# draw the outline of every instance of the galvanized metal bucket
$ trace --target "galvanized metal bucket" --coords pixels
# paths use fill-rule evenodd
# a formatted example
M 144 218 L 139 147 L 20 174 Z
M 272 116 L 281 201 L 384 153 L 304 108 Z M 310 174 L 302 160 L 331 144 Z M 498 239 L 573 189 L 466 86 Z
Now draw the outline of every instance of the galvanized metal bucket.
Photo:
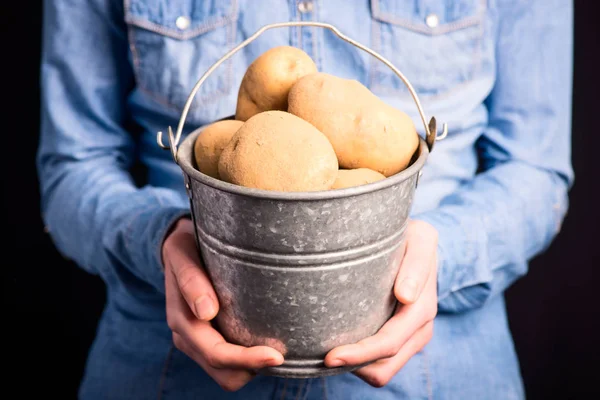
M 344 35 L 330 24 L 311 22 L 284 22 L 265 26 L 229 52 L 207 70 L 193 89 L 183 110 L 176 135 L 168 127 L 169 146 L 163 145 L 161 131 L 156 138 L 160 146 L 171 150 L 174 160 L 182 170 L 194 222 L 198 247 L 219 299 L 220 311 L 216 318 L 216 326 L 228 341 L 246 346 L 267 345 L 280 350 L 285 356 L 284 365 L 257 371 L 262 374 L 284 377 L 311 377 L 333 375 L 353 370 L 358 367 L 326 368 L 323 362 L 326 353 L 337 346 L 356 342 L 375 333 L 392 316 L 396 303 L 393 293 L 394 281 L 404 253 L 405 231 L 415 191 L 422 168 L 435 142 L 447 135 L 446 125 L 438 138 L 435 117 L 427 122 L 415 91 L 400 71 L 378 54 Z M 425 140 L 421 140 L 410 167 L 384 180 L 356 187 L 318 192 L 277 192 L 246 188 L 218 180 L 197 171 L 193 155 L 194 142 L 203 129 L 196 129 L 178 146 L 183 126 L 193 98 L 204 81 L 219 65 L 268 29 L 292 26 L 315 26 L 330 29 L 340 38 L 364 50 L 391 68 L 407 86 L 415 102 L 425 127 Z

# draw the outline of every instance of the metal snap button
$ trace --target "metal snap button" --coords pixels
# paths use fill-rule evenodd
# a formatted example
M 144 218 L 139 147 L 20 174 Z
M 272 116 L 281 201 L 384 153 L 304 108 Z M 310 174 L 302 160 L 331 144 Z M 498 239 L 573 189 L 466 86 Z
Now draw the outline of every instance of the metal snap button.
M 176 26 L 181 30 L 186 30 L 190 25 L 190 20 L 189 18 L 184 16 L 181 16 L 176 19 Z
M 313 2 L 311 1 L 300 1 L 297 6 L 300 13 L 308 13 L 313 11 Z
M 425 21 L 428 27 L 432 28 L 436 28 L 439 24 L 439 17 L 435 14 L 431 14 L 427 16 Z

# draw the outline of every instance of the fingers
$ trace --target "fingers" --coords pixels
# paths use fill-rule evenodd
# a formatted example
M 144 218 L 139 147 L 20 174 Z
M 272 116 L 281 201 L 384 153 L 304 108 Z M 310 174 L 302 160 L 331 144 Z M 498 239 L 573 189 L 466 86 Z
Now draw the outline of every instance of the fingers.
M 344 365 L 361 365 L 376 360 L 394 357 L 405 345 L 409 339 L 424 326 L 434 320 L 437 314 L 437 293 L 436 286 L 437 280 L 435 264 L 432 264 L 432 272 L 425 283 L 423 294 L 417 303 L 408 305 L 399 304 L 394 315 L 377 333 L 354 344 L 344 345 L 331 350 L 324 359 L 327 367 L 336 367 Z
M 424 221 L 413 220 L 409 222 L 406 235 L 406 251 L 401 265 L 399 271 L 394 288 L 396 297 L 401 303 L 408 304 L 414 303 L 419 297 L 427 281 L 431 270 L 430 265 L 434 262 L 437 251 L 437 230 Z
M 198 262 L 191 262 L 187 259 L 176 266 L 174 265 L 173 271 L 175 276 L 181 293 L 190 308 L 197 318 L 204 321 L 208 321 L 214 318 L 218 312 L 218 303 L 217 298 L 211 283 L 203 269 Z
M 200 354 L 208 363 L 212 367 L 217 369 L 228 368 L 242 368 L 257 369 L 272 366 L 280 365 L 283 361 L 283 355 L 276 350 L 270 347 L 264 346 L 246 347 L 228 343 L 224 339 L 208 322 L 198 322 L 193 324 L 192 329 L 186 330 L 184 338 L 193 346 L 194 350 Z
M 208 321 L 216 316 L 218 309 L 216 296 L 211 283 L 201 266 L 193 234 L 183 226 L 181 230 L 177 228 L 167 239 L 163 247 L 163 258 L 165 266 L 165 287 L 167 324 L 173 332 L 173 341 L 176 347 L 195 361 L 224 389 L 228 391 L 238 390 L 250 381 L 255 375 L 252 370 L 283 364 L 283 355 L 275 349 L 265 346 L 245 347 L 227 343 L 223 337 Z M 203 300 L 210 299 L 208 304 Z
M 227 343 L 223 337 L 209 322 L 197 320 L 188 309 L 185 301 L 173 286 L 173 282 L 167 282 L 167 321 L 171 330 L 184 340 L 186 350 L 193 350 L 194 354 L 204 359 L 208 365 L 215 369 L 230 368 L 247 368 L 256 369 L 279 365 L 284 361 L 282 354 L 273 348 L 265 346 L 246 347 Z
M 222 369 L 218 370 L 210 366 L 207 361 L 194 350 L 187 343 L 179 334 L 173 332 L 173 342 L 177 348 L 186 354 L 202 367 L 203 370 L 210 376 L 226 391 L 236 391 L 240 389 L 254 378 L 255 374 L 247 370 Z
M 214 318 L 218 311 L 218 301 L 211 282 L 208 276 L 201 265 L 194 236 L 188 232 L 177 233 L 175 237 L 170 239 L 170 246 L 164 263 L 169 265 L 165 272 L 168 273 L 169 269 L 175 278 L 178 288 L 189 307 L 197 318 L 201 320 L 208 321 Z
M 283 363 L 283 355 L 272 348 L 263 346 L 247 348 L 227 343 L 224 339 L 212 326 L 209 322 L 198 320 L 188 307 L 186 302 L 178 291 L 175 278 L 171 277 L 166 283 L 167 309 L 167 321 L 173 332 L 173 342 L 176 347 L 191 358 L 226 391 L 236 391 L 248 383 L 255 375 L 252 370 L 266 367 L 279 365 Z
M 189 307 L 179 290 L 178 284 L 174 274 L 169 271 L 165 275 L 165 288 L 166 310 L 167 324 L 171 330 L 177 332 L 187 325 L 187 321 L 194 319 L 196 316 Z
M 176 347 L 194 360 L 211 376 L 216 379 L 224 375 L 235 375 L 235 386 L 247 383 L 255 375 L 249 371 L 283 364 L 283 356 L 272 348 L 264 346 L 257 346 L 248 348 L 228 343 L 224 339 L 208 322 L 195 320 L 193 329 L 187 329 L 180 333 L 174 331 L 173 340 Z M 233 383 L 224 380 L 228 385 Z M 238 372 L 244 372 L 241 376 Z
M 394 357 L 399 351 L 407 340 L 426 322 L 419 312 L 412 312 L 408 309 L 399 307 L 393 317 L 374 335 L 353 344 L 345 345 L 335 348 L 328 353 L 325 359 L 326 366 L 331 367 L 337 367 L 345 365 L 358 365 L 384 358 Z
M 354 372 L 358 376 L 366 382 L 375 387 L 381 387 L 387 384 L 393 377 L 408 361 L 411 358 L 425 347 L 425 346 L 431 339 L 433 335 L 433 322 L 431 321 L 426 324 L 410 338 L 396 355 L 390 358 L 379 360 L 371 364 L 361 368 Z
M 191 350 L 198 357 L 202 358 L 211 367 L 217 369 L 238 368 L 249 369 L 256 369 L 279 365 L 284 361 L 281 353 L 270 347 L 264 346 L 246 347 L 227 343 L 223 337 L 209 322 L 197 320 L 188 309 L 185 301 L 175 288 L 169 288 L 167 292 L 167 319 L 169 326 L 183 341 L 175 344 L 179 348 L 179 344 L 185 344 L 185 349 L 179 349 L 187 353 Z

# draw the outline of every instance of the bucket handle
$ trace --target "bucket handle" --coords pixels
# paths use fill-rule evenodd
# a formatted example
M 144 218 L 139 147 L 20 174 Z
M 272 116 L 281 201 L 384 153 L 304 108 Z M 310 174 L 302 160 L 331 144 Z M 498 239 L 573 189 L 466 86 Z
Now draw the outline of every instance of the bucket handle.
M 437 136 L 437 123 L 435 117 L 432 117 L 428 123 L 422 107 L 415 90 L 405 76 L 390 62 L 376 52 L 341 33 L 337 28 L 332 25 L 327 23 L 307 21 L 294 21 L 288 22 L 274 23 L 266 25 L 257 30 L 256 32 L 227 53 L 210 67 L 197 82 L 193 88 L 184 106 L 182 114 L 178 125 L 176 134 L 174 136 L 171 126 L 168 127 L 168 137 L 169 145 L 162 144 L 163 131 L 157 132 L 157 142 L 160 147 L 164 149 L 170 149 L 175 162 L 177 162 L 177 149 L 181 136 L 184 123 L 194 98 L 196 94 L 209 75 L 225 61 L 254 40 L 266 31 L 274 28 L 289 27 L 298 27 L 307 26 L 327 28 L 343 40 L 355 46 L 368 53 L 382 62 L 392 70 L 403 82 L 407 87 L 415 102 L 422 121 L 424 125 L 426 136 L 426 142 L 430 152 L 432 151 L 435 141 L 442 140 L 447 136 L 448 130 L 446 122 L 443 125 L 441 135 Z

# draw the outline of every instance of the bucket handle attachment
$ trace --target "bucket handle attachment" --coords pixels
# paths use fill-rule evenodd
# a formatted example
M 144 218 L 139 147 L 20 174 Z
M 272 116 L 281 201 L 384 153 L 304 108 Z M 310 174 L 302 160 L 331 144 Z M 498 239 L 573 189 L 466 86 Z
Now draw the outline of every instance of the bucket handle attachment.
M 307 21 L 293 21 L 289 22 L 274 23 L 263 26 L 241 43 L 227 53 L 210 67 L 197 82 L 193 88 L 184 106 L 183 111 L 177 129 L 175 136 L 170 125 L 168 128 L 168 145 L 163 144 L 163 131 L 157 132 L 157 142 L 160 147 L 164 149 L 169 149 L 176 163 L 177 161 L 177 147 L 179 143 L 185 121 L 193 100 L 196 94 L 209 75 L 225 61 L 257 38 L 266 31 L 274 28 L 307 26 L 327 28 L 343 40 L 361 49 L 376 58 L 390 68 L 403 82 L 407 87 L 416 105 L 425 129 L 427 146 L 431 153 L 435 142 L 444 139 L 447 135 L 448 131 L 447 124 L 443 123 L 441 135 L 437 136 L 437 121 L 433 116 L 428 123 L 419 99 L 414 89 L 403 73 L 398 70 L 392 63 L 376 52 L 341 33 L 337 28 L 332 25 L 327 23 Z

